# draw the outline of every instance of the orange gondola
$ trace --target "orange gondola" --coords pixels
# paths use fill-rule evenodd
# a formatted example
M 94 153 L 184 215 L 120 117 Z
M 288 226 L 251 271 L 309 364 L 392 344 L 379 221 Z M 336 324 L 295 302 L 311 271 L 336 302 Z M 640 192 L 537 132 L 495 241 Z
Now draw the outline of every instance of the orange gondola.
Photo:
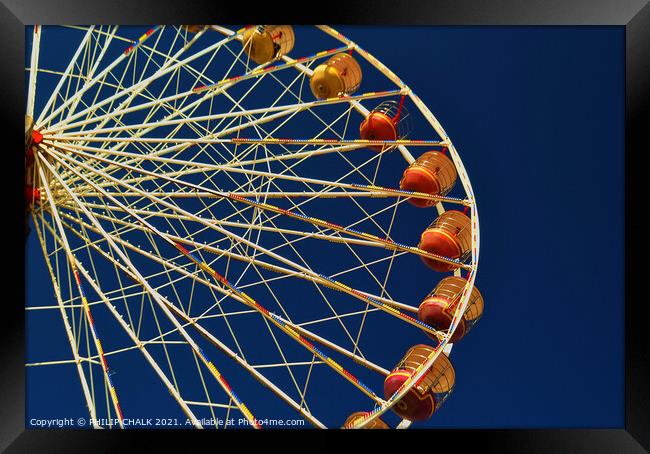
M 419 156 L 404 172 L 400 184 L 400 188 L 407 191 L 418 192 L 438 196 L 444 196 L 448 194 L 454 186 L 457 179 L 457 171 L 451 159 L 441 152 L 435 151 L 428 151 Z M 426 199 L 410 198 L 409 202 L 418 207 L 427 207 L 435 205 L 437 201 Z
M 445 212 L 433 221 L 426 230 L 422 233 L 419 245 L 419 248 L 436 255 L 451 259 L 458 259 L 463 260 L 471 250 L 471 222 L 470 218 L 460 211 L 450 210 Z M 452 271 L 459 267 L 457 265 L 440 261 L 426 257 L 421 257 L 426 265 L 435 270 L 441 272 Z
M 462 293 L 468 281 L 464 278 L 457 276 L 448 276 L 440 281 L 430 294 L 421 303 L 418 310 L 418 317 L 421 321 L 438 330 L 448 330 L 456 310 L 461 300 Z M 467 334 L 483 314 L 484 300 L 478 289 L 474 286 L 471 291 L 466 308 L 449 342 L 457 342 Z
M 380 104 L 370 112 L 360 125 L 360 137 L 364 140 L 394 141 L 400 139 L 405 139 L 411 131 L 410 119 L 410 115 L 404 104 L 404 97 L 399 101 L 391 100 L 385 101 Z M 393 149 L 396 145 L 388 144 L 371 145 L 368 147 L 377 152 L 387 151 Z
M 392 407 L 393 411 L 401 417 L 411 421 L 421 421 L 430 418 L 451 392 L 455 383 L 455 372 L 447 356 L 441 352 L 431 367 L 420 381 L 403 397 Z M 420 344 L 409 349 L 404 357 L 386 378 L 384 382 L 384 395 L 386 399 L 391 398 L 405 382 L 413 376 L 420 365 L 424 363 L 429 355 L 433 352 L 434 348 L 428 345 Z

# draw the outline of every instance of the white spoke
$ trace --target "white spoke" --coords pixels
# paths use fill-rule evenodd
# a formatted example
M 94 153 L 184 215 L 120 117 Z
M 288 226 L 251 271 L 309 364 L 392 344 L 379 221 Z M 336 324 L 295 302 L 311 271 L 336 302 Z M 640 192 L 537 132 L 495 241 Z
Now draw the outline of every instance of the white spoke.
M 40 46 L 40 40 L 42 31 L 42 27 L 39 25 L 35 25 L 32 36 L 32 46 L 30 68 L 30 73 L 28 89 L 26 115 L 29 117 L 33 118 L 34 105 L 36 93 L 36 88 Z

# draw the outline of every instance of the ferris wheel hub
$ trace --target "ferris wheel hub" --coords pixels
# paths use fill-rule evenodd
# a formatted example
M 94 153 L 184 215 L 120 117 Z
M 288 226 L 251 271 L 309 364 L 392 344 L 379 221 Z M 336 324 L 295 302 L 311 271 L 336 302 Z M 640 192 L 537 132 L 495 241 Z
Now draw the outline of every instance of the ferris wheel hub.
M 33 130 L 32 133 L 32 144 L 35 145 L 36 145 L 42 142 L 43 138 L 43 136 L 41 132 L 37 130 Z
M 43 134 L 34 128 L 34 122 L 32 116 L 26 115 L 25 120 L 25 168 L 24 189 L 25 211 L 26 217 L 34 203 L 40 202 L 40 190 L 34 186 L 34 157 L 36 146 L 43 141 Z M 28 230 L 26 234 L 27 237 Z
M 455 210 L 448 210 L 434 220 L 432 224 L 422 233 L 419 245 L 419 248 L 436 255 L 453 259 L 461 259 L 469 253 L 471 246 L 471 219 L 462 212 Z M 422 257 L 423 262 L 435 271 L 444 272 L 453 271 L 459 267 L 457 265 L 434 260 L 426 257 Z

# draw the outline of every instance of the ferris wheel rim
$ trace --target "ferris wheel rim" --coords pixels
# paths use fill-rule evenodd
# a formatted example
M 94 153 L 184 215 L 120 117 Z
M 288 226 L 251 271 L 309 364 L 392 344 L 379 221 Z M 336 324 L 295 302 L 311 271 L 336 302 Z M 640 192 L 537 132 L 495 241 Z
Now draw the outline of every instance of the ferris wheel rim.
M 380 71 L 394 82 L 398 80 L 400 93 L 407 94 L 411 100 L 415 103 L 420 111 L 443 139 L 458 170 L 462 184 L 469 199 L 467 199 L 472 225 L 472 243 L 471 266 L 468 270 L 467 283 L 464 292 L 449 329 L 434 351 L 413 376 L 391 398 L 387 400 L 376 410 L 370 413 L 368 417 L 358 422 L 354 427 L 362 427 L 390 409 L 401 398 L 409 392 L 416 383 L 426 372 L 428 368 L 432 366 L 438 356 L 447 345 L 458 325 L 458 321 L 467 305 L 471 290 L 474 285 L 476 271 L 478 267 L 479 247 L 479 230 L 478 213 L 471 185 L 462 162 L 453 144 L 437 120 L 422 101 L 391 71 L 369 53 L 358 46 L 330 27 L 317 26 L 323 31 L 346 42 L 348 48 L 355 50 Z M 399 144 L 401 154 L 409 163 L 408 150 L 404 151 L 406 144 Z M 211 26 L 219 31 L 228 30 L 221 27 Z M 290 58 L 283 55 L 283 60 Z M 237 32 L 229 32 L 234 36 Z M 30 78 L 32 73 L 37 73 L 30 70 Z M 79 115 L 83 110 L 74 114 Z M 54 199 L 48 198 L 51 202 Z
M 448 343 L 457 328 L 459 320 L 467 306 L 474 283 L 478 266 L 479 250 L 479 227 L 478 214 L 471 184 L 463 164 L 451 140 L 435 117 L 428 108 L 411 89 L 406 86 L 399 77 L 368 52 L 354 45 L 356 51 L 394 82 L 401 86 L 400 88 L 407 91 L 410 98 L 414 101 L 431 125 L 448 144 L 448 149 L 454 161 L 464 188 L 472 203 L 470 207 L 472 224 L 472 267 L 467 278 L 468 282 L 461 297 L 461 302 L 456 310 L 449 329 L 447 333 L 426 360 L 416 371 L 397 391 L 385 404 L 359 419 L 349 428 L 362 428 L 379 417 L 391 408 L 412 389 L 434 363 Z M 344 42 L 352 43 L 346 37 L 331 27 L 327 26 L 317 26 L 322 30 Z

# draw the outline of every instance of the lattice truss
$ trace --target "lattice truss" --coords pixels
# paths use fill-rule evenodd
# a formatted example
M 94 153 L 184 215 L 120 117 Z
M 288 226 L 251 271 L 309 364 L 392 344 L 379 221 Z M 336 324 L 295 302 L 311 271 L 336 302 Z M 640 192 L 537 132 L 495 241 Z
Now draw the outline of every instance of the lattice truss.
M 39 241 L 55 297 L 27 306 L 28 319 L 47 319 L 56 327 L 66 347 L 39 357 L 39 348 L 55 341 L 28 330 L 32 370 L 67 367 L 76 371 L 90 416 L 109 419 L 105 426 L 120 426 L 122 419 L 145 416 L 152 401 L 164 409 L 160 417 L 188 418 L 199 428 L 202 418 L 226 419 L 299 418 L 316 427 L 338 427 L 352 411 L 391 408 L 395 399 L 384 399 L 381 383 L 407 346 L 435 338 L 442 349 L 450 334 L 429 327 L 416 319 L 417 301 L 441 278 L 432 272 L 428 282 L 411 282 L 410 275 L 423 257 L 455 264 L 472 286 L 478 258 L 478 234 L 471 254 L 457 259 L 437 257 L 415 246 L 424 227 L 447 207 L 464 210 L 476 221 L 476 208 L 467 176 L 450 139 L 418 97 L 380 62 L 329 27 L 297 28 L 295 50 L 261 66 L 251 61 L 242 47 L 242 32 L 212 25 L 193 33 L 183 27 L 157 26 L 144 33 L 128 26 L 36 27 L 27 34 L 28 113 L 42 139 L 37 145 L 31 179 L 39 192 L 31 210 L 32 240 Z M 436 202 L 435 208 L 420 211 L 406 203 L 411 194 L 397 188 L 401 172 L 420 152 L 443 145 L 451 154 L 462 182 L 444 198 L 419 194 Z M 413 138 L 373 144 L 395 149 L 377 153 L 359 138 L 359 125 L 370 109 L 388 99 L 410 106 Z M 354 94 L 319 100 L 308 89 L 313 68 L 334 54 L 354 51 L 363 68 L 363 83 Z

